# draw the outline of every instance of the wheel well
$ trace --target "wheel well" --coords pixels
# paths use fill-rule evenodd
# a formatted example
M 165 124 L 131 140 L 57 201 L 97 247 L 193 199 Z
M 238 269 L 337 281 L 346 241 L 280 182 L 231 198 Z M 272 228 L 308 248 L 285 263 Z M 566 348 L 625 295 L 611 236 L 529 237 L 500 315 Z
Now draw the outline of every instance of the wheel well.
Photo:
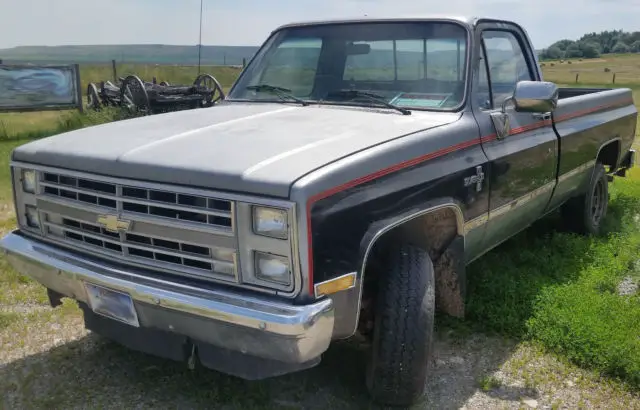
M 359 328 L 365 335 L 372 328 L 374 319 L 375 303 L 380 277 L 386 273 L 383 268 L 390 244 L 400 241 L 422 248 L 427 252 L 433 264 L 436 281 L 436 307 L 447 314 L 461 318 L 464 314 L 464 256 L 463 221 L 462 213 L 457 206 L 451 205 L 430 211 L 390 229 L 377 239 L 365 261 L 365 268 Z M 455 247 L 451 245 L 457 242 L 461 246 Z
M 615 169 L 618 163 L 621 145 L 619 140 L 614 140 L 601 147 L 597 157 L 597 161 L 601 163 L 610 167 L 610 169 Z

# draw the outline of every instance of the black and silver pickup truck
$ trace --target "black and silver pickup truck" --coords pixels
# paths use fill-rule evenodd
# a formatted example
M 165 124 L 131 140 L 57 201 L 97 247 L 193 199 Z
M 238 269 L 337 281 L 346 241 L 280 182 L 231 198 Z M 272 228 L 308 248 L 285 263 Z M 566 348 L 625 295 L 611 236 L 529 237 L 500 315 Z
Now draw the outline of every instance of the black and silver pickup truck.
M 327 21 L 286 25 L 274 30 L 241 74 L 223 102 L 210 108 L 141 117 L 75 131 L 24 144 L 11 154 L 18 229 L 2 238 L 1 245 L 11 265 L 47 287 L 52 307 L 64 296 L 78 300 L 88 329 L 135 349 L 254 380 L 315 367 L 332 341 L 362 334 L 372 342 L 366 380 L 371 394 L 380 404 L 407 405 L 422 395 L 428 374 L 436 309 L 461 318 L 464 314 L 466 265 L 551 212 L 559 211 L 576 231 L 596 235 L 607 210 L 608 182 L 634 165 L 635 153 L 631 148 L 638 114 L 629 89 L 571 89 L 543 81 L 536 55 L 524 28 L 504 20 L 432 17 Z

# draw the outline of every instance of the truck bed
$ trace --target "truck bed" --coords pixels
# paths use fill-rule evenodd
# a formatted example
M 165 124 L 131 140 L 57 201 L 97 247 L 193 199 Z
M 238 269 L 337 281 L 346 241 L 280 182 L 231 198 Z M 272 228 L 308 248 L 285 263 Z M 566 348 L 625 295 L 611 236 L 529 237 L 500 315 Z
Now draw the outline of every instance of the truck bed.
M 581 192 L 581 187 L 587 183 L 591 175 L 589 171 L 597 160 L 614 169 L 621 163 L 623 154 L 629 150 L 634 140 L 637 118 L 637 110 L 634 104 L 631 90 L 626 88 L 560 88 L 558 105 L 553 114 L 553 124 L 558 137 L 559 148 L 558 183 L 549 208 L 553 208 L 567 198 L 577 192 Z
M 565 99 L 580 96 L 597 93 L 614 90 L 617 88 L 594 88 L 572 87 L 559 87 L 559 99 Z

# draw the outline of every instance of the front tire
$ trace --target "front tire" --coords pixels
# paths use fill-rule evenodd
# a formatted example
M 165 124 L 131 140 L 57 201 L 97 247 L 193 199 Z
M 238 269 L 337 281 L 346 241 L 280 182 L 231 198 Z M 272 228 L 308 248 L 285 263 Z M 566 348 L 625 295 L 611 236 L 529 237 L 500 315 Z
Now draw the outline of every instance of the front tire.
M 596 235 L 600 233 L 603 221 L 607 214 L 609 194 L 608 191 L 608 180 L 603 163 L 597 162 L 594 167 L 592 177 L 586 192 L 577 197 L 570 199 L 562 208 L 562 215 L 571 230 L 578 233 L 590 235 Z
M 383 405 L 408 406 L 415 402 L 424 392 L 432 350 L 434 334 L 435 288 L 434 270 L 432 262 L 425 250 L 405 244 L 392 248 L 381 273 L 376 304 L 375 321 L 371 356 L 367 374 L 367 387 L 374 400 Z

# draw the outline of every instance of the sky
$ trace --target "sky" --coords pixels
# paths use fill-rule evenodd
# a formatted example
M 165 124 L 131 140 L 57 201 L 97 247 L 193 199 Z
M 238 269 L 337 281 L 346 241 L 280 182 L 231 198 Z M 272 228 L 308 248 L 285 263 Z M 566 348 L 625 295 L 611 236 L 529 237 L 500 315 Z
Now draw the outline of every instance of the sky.
M 515 21 L 526 28 L 537 50 L 545 47 L 562 38 L 576 39 L 588 32 L 618 29 L 629 31 L 640 31 L 640 0 L 582 0 L 572 7 L 570 0 L 317 0 L 204 0 L 202 43 L 209 45 L 260 45 L 273 29 L 288 22 L 332 18 L 352 18 L 366 15 L 383 17 L 440 14 L 504 18 Z M 0 0 L 0 49 L 23 45 L 113 44 L 174 44 L 191 45 L 198 44 L 200 0 Z

